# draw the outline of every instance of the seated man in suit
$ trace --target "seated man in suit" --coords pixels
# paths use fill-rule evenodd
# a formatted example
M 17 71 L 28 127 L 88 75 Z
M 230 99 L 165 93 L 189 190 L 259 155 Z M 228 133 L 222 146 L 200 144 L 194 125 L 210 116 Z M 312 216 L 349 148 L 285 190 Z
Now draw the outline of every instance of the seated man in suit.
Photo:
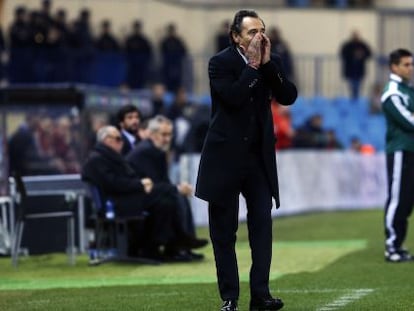
M 114 202 L 116 215 L 122 217 L 128 217 L 140 214 L 143 210 L 148 211 L 151 225 L 150 234 L 146 239 L 146 243 L 143 255 L 160 260 L 164 259 L 169 260 L 161 252 L 160 248 L 175 248 L 187 250 L 204 246 L 206 241 L 196 239 L 188 234 L 182 224 L 177 217 L 178 209 L 175 196 L 170 194 L 169 188 L 162 185 L 154 185 L 150 178 L 141 178 L 121 155 L 122 139 L 119 130 L 113 126 L 105 126 L 97 131 L 97 143 L 88 158 L 82 169 L 82 179 L 96 185 L 103 194 Z M 175 256 L 174 260 L 188 261 L 187 257 L 180 257 Z
M 154 184 L 170 189 L 170 194 L 176 196 L 179 207 L 180 217 L 185 232 L 195 238 L 195 228 L 190 204 L 188 198 L 193 193 L 193 187 L 184 181 L 175 186 L 171 181 L 168 174 L 168 153 L 171 144 L 173 132 L 173 125 L 171 120 L 161 115 L 158 115 L 149 120 L 147 129 L 149 138 L 143 140 L 128 154 L 126 158 L 133 168 L 142 176 L 148 177 L 152 179 Z M 195 259 L 203 259 L 202 255 L 188 251 L 187 254 Z

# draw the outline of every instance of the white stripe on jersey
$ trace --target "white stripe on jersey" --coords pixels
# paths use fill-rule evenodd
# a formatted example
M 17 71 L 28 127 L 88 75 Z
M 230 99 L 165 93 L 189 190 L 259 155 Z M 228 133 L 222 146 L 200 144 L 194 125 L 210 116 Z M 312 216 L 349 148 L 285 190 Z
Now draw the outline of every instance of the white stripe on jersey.
M 412 113 L 407 108 L 403 103 L 398 95 L 392 95 L 391 98 L 390 98 L 393 104 L 399 112 L 407 121 L 413 125 L 414 125 L 414 117 Z

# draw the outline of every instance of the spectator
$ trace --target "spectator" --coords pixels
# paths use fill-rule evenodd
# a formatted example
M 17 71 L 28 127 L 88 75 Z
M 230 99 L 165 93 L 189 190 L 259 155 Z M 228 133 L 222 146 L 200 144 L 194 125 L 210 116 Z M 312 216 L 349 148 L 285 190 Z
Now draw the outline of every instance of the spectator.
M 348 81 L 352 100 L 359 98 L 361 84 L 364 78 L 365 74 L 365 66 L 366 62 L 371 56 L 371 50 L 367 43 L 362 40 L 360 35 L 358 31 L 353 31 L 350 39 L 344 43 L 341 47 L 340 51 L 340 55 L 342 63 L 342 73 L 344 78 Z
M 169 177 L 169 171 L 167 158 L 172 139 L 173 129 L 173 125 L 170 120 L 163 116 L 159 115 L 149 120 L 148 125 L 148 139 L 141 141 L 134 150 L 128 154 L 127 159 L 131 165 L 141 176 L 145 176 L 151 178 L 156 186 L 158 184 L 170 189 L 172 195 L 176 196 L 177 203 L 179 207 L 181 221 L 186 233 L 195 238 L 196 235 L 194 222 L 190 204 L 188 197 L 192 194 L 193 190 L 191 185 L 185 182 L 181 182 L 174 186 Z M 190 250 L 180 253 L 187 256 L 191 259 L 203 259 L 202 255 L 193 253 Z M 169 250 L 174 255 L 178 250 Z
M 49 153 L 44 149 L 45 145 L 45 141 L 41 142 L 44 138 L 42 134 L 43 129 L 47 122 L 48 118 L 41 118 L 37 115 L 33 114 L 28 114 L 26 117 L 26 122 L 22 123 L 15 132 L 11 136 L 8 143 L 9 161 L 9 174 L 18 174 L 22 176 L 27 175 L 52 174 L 57 174 L 62 173 L 62 161 L 53 158 L 53 153 Z
M 69 68 L 71 69 L 70 76 L 70 80 L 85 83 L 91 82 L 92 78 L 91 74 L 92 70 L 91 71 L 94 55 L 94 50 L 92 34 L 90 28 L 90 12 L 87 8 L 80 11 L 79 17 L 70 25 L 68 35 L 68 44 L 71 56 L 70 64 Z
M 147 119 L 140 121 L 138 128 L 138 136 L 140 141 L 144 140 L 149 139 L 150 134 L 148 128 L 148 119 Z
M 331 129 L 328 129 L 326 132 L 326 147 L 324 148 L 331 150 L 339 150 L 344 148 L 337 138 L 335 130 Z
M 179 87 L 176 92 L 174 101 L 171 106 L 167 109 L 166 116 L 172 121 L 174 125 L 174 134 L 173 149 L 175 153 L 175 160 L 179 161 L 178 160 L 179 156 L 185 151 L 185 141 L 186 137 L 190 130 L 191 125 L 190 120 L 194 112 L 195 106 L 188 100 L 188 96 L 184 87 Z
M 65 9 L 59 9 L 56 14 L 54 21 L 54 25 L 59 31 L 61 35 L 62 39 L 65 43 L 66 46 L 68 34 L 68 29 L 66 13 Z
M 271 103 L 272 115 L 273 115 L 274 133 L 276 140 L 275 149 L 287 149 L 292 147 L 295 134 L 295 131 L 292 125 L 291 121 L 291 117 L 290 113 L 289 106 L 280 105 L 274 98 Z
M 138 132 L 140 122 L 142 115 L 138 108 L 131 104 L 122 107 L 118 110 L 117 115 L 117 120 L 119 128 L 120 129 L 123 142 L 123 145 L 121 150 L 121 154 L 125 156 L 134 148 L 139 141 Z
M 95 44 L 97 49 L 98 50 L 102 52 L 117 52 L 120 50 L 120 46 L 117 40 L 113 35 L 111 31 L 111 22 L 108 20 L 104 20 L 101 24 L 101 33 L 99 37 L 97 39 Z
M 3 56 L 5 52 L 5 43 L 4 38 L 3 31 L 0 24 L 0 85 L 5 75 L 4 69 Z
M 352 137 L 351 139 L 351 143 L 349 149 L 354 152 L 360 153 L 361 152 L 362 144 L 359 138 L 357 137 Z
M 10 83 L 24 83 L 33 81 L 33 70 L 32 66 L 34 58 L 33 59 L 32 42 L 32 30 L 28 23 L 28 17 L 26 7 L 20 6 L 15 9 L 14 19 L 10 28 L 9 35 L 10 51 L 10 55 L 8 75 Z
M 369 100 L 369 110 L 371 114 L 378 114 L 382 113 L 382 105 L 381 101 L 382 91 L 383 87 L 381 83 L 377 82 L 373 84 Z
M 127 38 L 125 43 L 125 47 L 127 62 L 127 83 L 129 88 L 136 89 L 143 88 L 147 83 L 149 79 L 150 71 L 152 64 L 153 54 L 152 47 L 149 40 L 147 38 L 142 32 L 142 23 L 138 20 L 133 23 L 133 29 L 131 34 Z
M 230 21 L 226 20 L 222 22 L 222 24 L 220 29 L 216 36 L 216 51 L 218 52 L 222 50 L 223 50 L 230 45 L 229 37 L 230 25 Z
M 185 57 L 187 56 L 187 49 L 182 39 L 177 35 L 176 28 L 175 24 L 172 23 L 167 25 L 166 32 L 166 36 L 161 40 L 160 49 L 161 50 L 162 66 L 161 72 L 165 82 L 167 89 L 174 92 L 182 85 L 183 79 L 183 69 Z
M 156 82 L 152 84 L 151 89 L 151 98 L 153 110 L 152 115 L 153 116 L 160 114 L 165 114 L 165 105 L 164 98 L 166 91 L 164 83 Z
M 304 125 L 297 129 L 294 141 L 294 148 L 311 148 L 322 149 L 326 148 L 327 144 L 327 135 L 322 126 L 323 122 L 322 115 L 316 114 L 310 117 L 305 123 Z
M 144 211 L 149 212 L 150 233 L 145 240 L 145 245 L 141 255 L 160 260 L 188 261 L 189 259 L 174 253 L 174 258 L 168 257 L 162 251 L 162 247 L 187 250 L 204 246 L 207 241 L 196 239 L 187 235 L 184 231 L 177 217 L 178 213 L 175 197 L 170 195 L 168 190 L 159 185 L 154 185 L 150 178 L 144 178 L 136 173 L 121 155 L 122 139 L 117 128 L 112 126 L 104 126 L 97 133 L 97 144 L 90 154 L 82 169 L 82 178 L 98 187 L 104 197 L 114 202 L 116 215 L 122 217 L 132 217 Z
M 281 58 L 283 67 L 288 78 L 291 80 L 294 78 L 294 70 L 293 61 L 289 46 L 286 41 L 282 38 L 280 30 L 276 27 L 272 27 L 269 31 L 269 38 L 271 42 L 271 48 L 272 52 L 280 56 Z
M 54 23 L 54 21 L 51 15 L 52 0 L 42 0 L 41 4 L 41 8 L 39 13 L 39 17 L 42 21 L 42 25 L 43 23 L 47 29 L 48 28 L 51 27 Z

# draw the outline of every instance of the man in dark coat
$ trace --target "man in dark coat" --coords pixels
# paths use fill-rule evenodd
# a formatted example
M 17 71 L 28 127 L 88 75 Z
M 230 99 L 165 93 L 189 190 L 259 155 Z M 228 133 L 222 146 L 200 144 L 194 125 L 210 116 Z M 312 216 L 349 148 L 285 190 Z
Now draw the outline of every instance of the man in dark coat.
M 248 211 L 247 220 L 252 257 L 252 264 L 250 272 L 250 310 L 277 310 L 283 307 L 283 302 L 278 298 L 274 298 L 270 295 L 269 278 L 272 250 L 272 219 L 271 215 L 272 197 L 279 207 L 279 196 L 274 147 L 275 143 L 270 103 L 273 95 L 281 105 L 291 105 L 297 97 L 297 89 L 286 77 L 282 69 L 280 58 L 270 53 L 271 43 L 265 33 L 265 27 L 263 22 L 254 11 L 241 10 L 235 15 L 230 32 L 231 46 L 211 58 L 209 64 L 209 73 L 212 102 L 212 110 L 210 123 L 202 151 L 196 188 L 196 196 L 209 202 L 209 219 L 210 233 L 215 257 L 220 295 L 223 301 L 222 311 L 237 310 L 237 301 L 239 297 L 239 279 L 235 249 L 236 235 L 238 224 L 238 205 L 240 192 L 245 197 Z
M 104 126 L 97 132 L 97 144 L 91 153 L 83 167 L 82 172 L 82 179 L 96 186 L 105 198 L 109 198 L 114 202 L 116 215 L 123 217 L 135 216 L 145 211 L 149 211 L 151 222 L 151 232 L 147 238 L 146 249 L 145 255 L 159 259 L 163 259 L 160 251 L 160 247 L 172 244 L 177 247 L 188 249 L 200 247 L 199 241 L 188 236 L 183 230 L 181 225 L 177 220 L 177 208 L 175 202 L 175 197 L 171 196 L 166 188 L 161 185 L 154 186 L 151 178 L 143 178 L 137 174 L 121 155 L 122 143 L 122 139 L 120 133 L 116 127 L 112 126 Z
M 168 160 L 167 159 L 171 144 L 173 133 L 173 125 L 171 120 L 163 116 L 159 115 L 149 120 L 148 127 L 149 138 L 142 141 L 128 154 L 126 158 L 133 168 L 142 176 L 148 177 L 152 179 L 155 185 L 162 185 L 170 191 L 171 195 L 175 196 L 177 204 L 179 207 L 179 218 L 186 233 L 195 238 L 196 235 L 194 222 L 190 204 L 187 197 L 192 194 L 193 190 L 192 186 L 185 182 L 181 182 L 177 185 L 173 184 L 169 176 Z M 203 255 L 188 251 L 184 254 L 191 259 L 202 259 Z M 177 250 L 170 250 L 173 253 Z
M 366 62 L 371 56 L 371 50 L 367 43 L 364 42 L 357 31 L 354 31 L 350 39 L 341 46 L 340 55 L 342 63 L 342 73 L 344 78 L 348 81 L 351 95 L 353 99 L 357 99 L 359 96 L 361 84 L 365 76 L 365 66 Z
M 153 53 L 151 44 L 148 38 L 142 33 L 142 22 L 137 20 L 133 24 L 133 32 L 126 38 L 125 47 L 127 66 L 127 83 L 130 88 L 135 89 L 140 89 L 145 87 L 149 79 L 150 69 L 152 65 Z

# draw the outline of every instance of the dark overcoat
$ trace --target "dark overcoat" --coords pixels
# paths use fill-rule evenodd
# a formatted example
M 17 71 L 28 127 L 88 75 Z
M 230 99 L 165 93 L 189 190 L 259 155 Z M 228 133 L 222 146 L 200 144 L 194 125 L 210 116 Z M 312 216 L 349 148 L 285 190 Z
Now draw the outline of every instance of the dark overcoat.
M 196 197 L 214 203 L 225 204 L 234 198 L 234 193 L 240 192 L 242 166 L 247 157 L 250 143 L 249 128 L 251 117 L 255 115 L 260 129 L 260 148 L 266 174 L 272 194 L 279 208 L 279 198 L 275 151 L 275 141 L 270 103 L 273 95 L 281 105 L 291 105 L 297 97 L 297 90 L 293 83 L 288 80 L 283 71 L 280 58 L 273 54 L 271 61 L 256 70 L 247 65 L 243 58 L 235 47 L 228 47 L 210 59 L 208 69 L 212 102 L 212 108 L 210 121 L 201 156 L 196 187 Z

